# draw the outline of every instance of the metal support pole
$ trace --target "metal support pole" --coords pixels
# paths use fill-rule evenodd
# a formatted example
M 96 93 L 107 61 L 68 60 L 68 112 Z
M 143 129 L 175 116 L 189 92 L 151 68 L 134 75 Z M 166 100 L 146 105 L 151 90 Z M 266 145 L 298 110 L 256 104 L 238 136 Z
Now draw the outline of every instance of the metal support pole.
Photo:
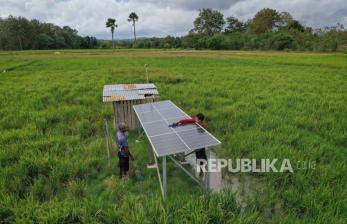
M 108 162 L 110 166 L 111 158 L 110 154 L 109 139 L 109 132 L 108 123 L 106 119 L 104 119 L 105 125 L 105 137 L 107 149 Z
M 209 166 L 207 165 L 206 170 L 207 168 L 206 179 L 206 189 L 208 190 L 210 187 L 210 171 L 208 170 Z M 209 158 L 210 160 L 210 155 L 211 155 L 209 150 L 207 149 L 209 148 L 204 149 L 206 150 L 207 162 L 208 164 Z
M 159 182 L 160 188 L 163 198 L 164 198 L 164 191 L 161 177 L 160 173 L 159 166 L 157 159 L 158 158 L 154 155 L 153 154 L 156 166 L 157 173 Z
M 163 172 L 162 176 L 163 174 L 163 197 L 166 198 L 167 194 L 167 171 L 166 156 L 164 156 L 163 159 L 162 164 L 163 168 L 162 172 Z

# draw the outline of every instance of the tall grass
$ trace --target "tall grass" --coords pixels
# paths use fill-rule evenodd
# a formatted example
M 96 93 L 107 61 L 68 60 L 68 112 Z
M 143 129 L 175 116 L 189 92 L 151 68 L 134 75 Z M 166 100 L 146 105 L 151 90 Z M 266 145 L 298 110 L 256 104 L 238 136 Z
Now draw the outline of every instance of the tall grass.
M 80 223 L 249 223 L 266 222 L 270 212 L 270 222 L 345 223 L 347 216 L 346 198 L 347 194 L 346 168 L 347 154 L 347 110 L 346 101 L 347 73 L 346 54 L 298 54 L 225 52 L 133 51 L 115 53 L 94 51 L 94 56 L 85 51 L 79 52 L 67 51 L 58 56 L 47 52 L 34 52 L 7 54 L 1 53 L 0 71 L 7 71 L 0 74 L 0 223 Z M 218 153 L 221 158 L 288 158 L 292 161 L 306 160 L 317 162 L 317 169 L 295 170 L 294 174 L 272 173 L 253 176 L 263 184 L 253 186 L 253 193 L 246 196 L 244 209 L 240 207 L 233 193 L 227 190 L 217 194 L 206 194 L 169 162 L 169 197 L 164 203 L 161 198 L 156 173 L 145 168 L 147 161 L 147 142 L 143 136 L 137 144 L 137 133 L 130 133 L 130 144 L 136 159 L 134 165 L 138 175 L 126 181 L 118 179 L 117 161 L 114 150 L 112 162 L 108 167 L 104 142 L 103 119 L 111 121 L 112 109 L 101 102 L 103 84 L 145 82 L 143 64 L 149 64 L 150 80 L 158 86 L 162 99 L 170 99 L 190 114 L 204 112 L 207 118 L 207 128 L 224 142 Z

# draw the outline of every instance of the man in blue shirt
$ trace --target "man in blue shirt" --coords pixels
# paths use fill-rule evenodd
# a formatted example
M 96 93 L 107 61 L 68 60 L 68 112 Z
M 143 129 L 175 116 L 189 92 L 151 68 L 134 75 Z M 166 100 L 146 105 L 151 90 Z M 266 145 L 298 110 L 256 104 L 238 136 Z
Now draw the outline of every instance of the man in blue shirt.
M 120 178 L 123 178 L 121 177 L 126 176 L 129 169 L 129 158 L 132 160 L 134 160 L 134 158 L 130 152 L 128 143 L 127 138 L 125 134 L 128 130 L 128 128 L 124 122 L 121 122 L 118 127 L 119 130 L 118 131 L 116 137 L 116 144 L 118 147 L 119 166 L 120 170 Z

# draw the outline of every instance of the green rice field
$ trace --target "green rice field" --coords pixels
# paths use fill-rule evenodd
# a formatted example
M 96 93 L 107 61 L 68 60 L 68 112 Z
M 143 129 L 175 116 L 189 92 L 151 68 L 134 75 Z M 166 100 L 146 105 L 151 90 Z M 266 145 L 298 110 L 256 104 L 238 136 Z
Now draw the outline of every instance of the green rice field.
M 46 51 L 0 52 L 0 223 L 193 223 L 347 223 L 347 54 L 291 53 L 263 52 L 170 50 L 81 50 L 69 51 Z M 112 162 L 108 165 L 104 131 L 104 119 L 108 120 L 112 128 L 112 105 L 102 103 L 102 89 L 105 84 L 146 82 L 144 64 L 148 64 L 149 80 L 157 85 L 161 100 L 169 99 L 191 115 L 202 112 L 206 115 L 207 129 L 222 141 L 222 146 L 216 152 L 220 158 L 290 159 L 295 172 L 273 173 L 240 173 L 230 175 L 238 178 L 251 189 L 238 192 L 226 189 L 219 193 L 205 192 L 169 161 L 168 173 L 168 199 L 162 200 L 156 170 L 146 169 L 148 143 L 145 136 L 138 136 L 138 132 L 129 132 L 129 143 L 135 159 L 132 169 L 136 175 L 132 175 L 128 180 L 120 180 L 118 176 L 116 149 L 112 147 Z M 303 162 L 316 165 L 311 167 L 298 166 Z M 238 202 L 241 196 L 244 203 Z

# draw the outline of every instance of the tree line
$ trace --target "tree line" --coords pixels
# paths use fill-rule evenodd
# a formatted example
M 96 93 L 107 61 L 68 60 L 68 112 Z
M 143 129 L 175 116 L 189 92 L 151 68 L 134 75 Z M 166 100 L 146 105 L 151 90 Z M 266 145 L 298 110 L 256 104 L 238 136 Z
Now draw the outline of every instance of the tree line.
M 217 50 L 221 49 L 232 50 L 288 50 L 311 51 L 347 51 L 347 32 L 343 25 L 338 23 L 334 26 L 315 29 L 304 25 L 294 18 L 287 12 L 279 12 L 273 9 L 267 8 L 260 10 L 252 19 L 245 21 L 240 20 L 236 17 L 230 16 L 224 19 L 224 15 L 217 10 L 208 9 L 201 9 L 198 16 L 194 21 L 194 28 L 189 31 L 188 35 L 181 37 L 168 36 L 163 38 L 139 38 L 135 41 L 127 40 L 121 40 L 116 42 L 117 47 L 124 48 L 134 47 L 141 48 L 183 48 L 206 49 L 212 49 Z M 109 47 L 107 42 L 101 42 L 101 47 Z
M 169 36 L 161 38 L 156 37 L 150 38 L 137 38 L 135 26 L 140 17 L 134 12 L 130 13 L 128 20 L 133 27 L 134 40 L 120 40 L 114 41 L 114 34 L 117 28 L 116 19 L 112 18 L 108 18 L 106 22 L 106 28 L 110 28 L 112 41 L 100 40 L 90 36 L 82 37 L 77 34 L 77 30 L 73 29 L 68 26 L 60 27 L 50 23 L 46 23 L 35 20 L 28 20 L 22 17 L 16 17 L 0 18 L 0 50 L 54 49 L 112 48 L 183 48 L 224 50 L 287 50 L 310 51 L 347 51 L 347 31 L 341 23 L 333 26 L 315 29 L 304 25 L 294 18 L 287 12 L 279 12 L 273 9 L 267 8 L 261 10 L 251 19 L 244 21 L 232 16 L 224 18 L 223 14 L 217 10 L 206 8 L 200 10 L 199 14 L 192 24 L 194 28 L 189 31 L 187 35 L 180 37 Z
M 18 17 L 10 16 L 7 18 L 0 18 L 0 50 L 21 50 L 44 49 L 86 49 L 99 47 L 96 37 L 87 36 L 83 37 L 79 36 L 77 30 L 73 29 L 68 26 L 60 27 L 51 23 L 47 23 L 41 22 L 35 19 L 29 20 L 23 17 Z

